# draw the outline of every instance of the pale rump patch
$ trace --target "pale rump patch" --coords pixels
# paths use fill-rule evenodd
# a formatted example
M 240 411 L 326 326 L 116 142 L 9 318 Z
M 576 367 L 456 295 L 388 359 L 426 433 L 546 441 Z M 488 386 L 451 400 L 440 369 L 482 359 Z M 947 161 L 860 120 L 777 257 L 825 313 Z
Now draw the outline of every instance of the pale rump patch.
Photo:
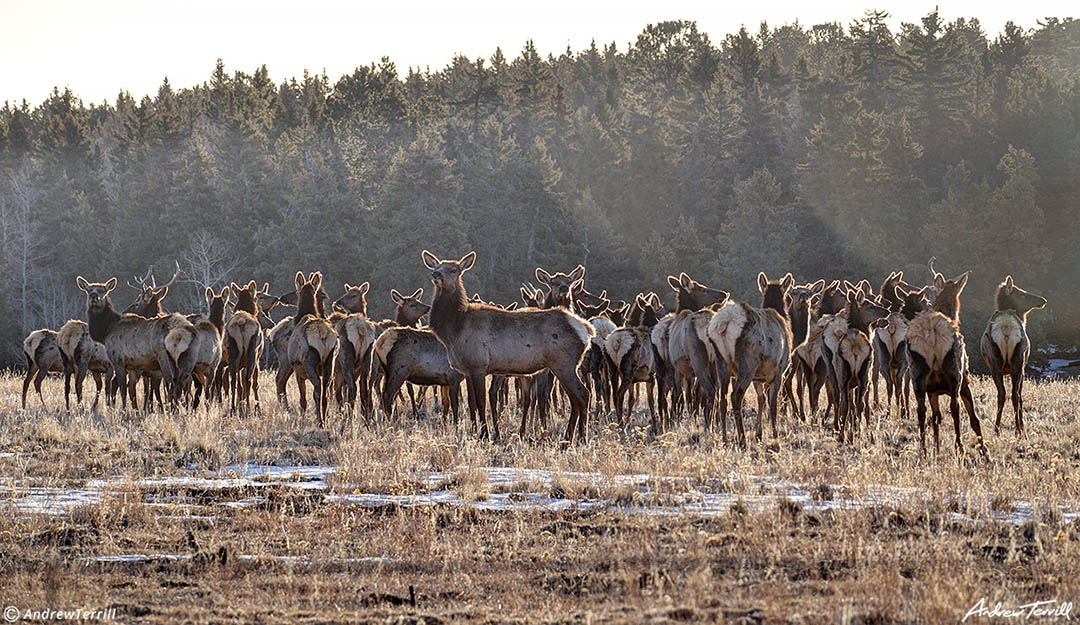
M 304 325 L 304 332 L 309 346 L 315 349 L 321 359 L 325 359 L 333 350 L 337 345 L 337 337 L 332 327 L 326 322 L 319 320 L 321 322 L 310 322 Z
M 69 360 L 73 360 L 79 344 L 88 333 L 88 326 L 86 322 L 78 320 L 68 320 L 61 328 L 58 332 L 58 343 L 61 351 Z
M 617 329 L 614 323 L 605 317 L 596 316 L 588 320 L 594 331 L 594 334 L 591 339 L 592 342 L 602 348 L 607 337 Z
M 194 333 L 188 328 L 181 327 L 171 329 L 166 335 L 164 342 L 165 349 L 174 363 L 178 362 L 183 353 L 188 350 L 191 345 L 194 338 Z
M 567 311 L 565 313 L 571 326 L 579 338 L 583 347 L 588 345 L 591 338 L 594 334 L 593 326 L 586 320 L 575 314 Z
M 736 343 L 748 321 L 747 313 L 742 304 L 734 302 L 729 302 L 713 316 L 708 325 L 706 342 L 714 344 L 721 358 L 728 363 L 734 363 L 735 349 Z
M 1024 323 L 1015 312 L 1008 310 L 1003 311 L 996 311 L 991 318 L 989 325 L 989 333 L 992 340 L 997 346 L 1003 358 L 1007 362 L 1011 359 L 1017 347 L 1022 341 L 1025 333 Z
M 675 317 L 674 314 L 668 314 L 657 323 L 652 329 L 650 333 L 650 340 L 659 355 L 664 362 L 669 361 L 668 345 L 670 326 Z
M 845 334 L 839 341 L 837 354 L 847 363 L 852 372 L 857 372 L 869 358 L 871 354 L 871 346 L 869 338 L 861 331 L 850 329 Z
M 253 337 L 257 335 L 261 330 L 261 326 L 257 320 L 248 313 L 242 311 L 233 314 L 226 325 L 225 330 L 226 334 L 238 348 L 241 354 L 245 352 Z
M 886 348 L 889 354 L 896 354 L 901 343 L 906 339 L 908 328 L 908 322 L 900 313 L 892 313 L 887 318 L 887 322 L 885 326 L 876 328 L 874 334 Z
M 629 353 L 634 346 L 635 338 L 633 333 L 627 328 L 621 328 L 611 333 L 605 340 L 605 350 L 611 360 L 619 367 L 623 358 Z
M 919 354 L 933 371 L 940 369 L 944 359 L 952 348 L 959 335 L 959 327 L 953 320 L 938 312 L 923 312 L 916 316 L 908 326 L 907 337 L 909 351 Z
M 799 357 L 811 367 L 814 367 L 818 361 L 822 358 L 821 349 L 821 337 L 824 327 L 822 320 L 818 320 L 809 326 L 806 340 L 796 348 L 795 353 Z
M 24 340 L 23 345 L 24 353 L 32 360 L 34 359 L 36 352 L 42 341 L 46 339 L 49 330 L 42 329 L 31 332 Z
M 375 341 L 374 348 L 380 362 L 385 366 L 388 356 L 399 337 L 399 332 L 392 328 L 383 332 Z
M 831 353 L 836 353 L 839 343 L 847 334 L 849 328 L 847 316 L 840 314 L 835 314 L 822 319 L 826 321 L 822 333 L 822 340 Z

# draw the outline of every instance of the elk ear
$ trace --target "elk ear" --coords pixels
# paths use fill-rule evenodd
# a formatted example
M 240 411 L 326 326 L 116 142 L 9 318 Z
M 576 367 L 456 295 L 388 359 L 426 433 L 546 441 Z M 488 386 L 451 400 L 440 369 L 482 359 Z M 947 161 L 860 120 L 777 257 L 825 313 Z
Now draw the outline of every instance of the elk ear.
M 1011 275 L 1007 275 L 1004 281 L 1004 285 L 1007 289 L 1011 291 L 1014 287 L 1014 283 L 1013 279 Z
M 423 288 L 421 287 L 417 289 L 409 296 L 410 298 L 419 300 L 423 295 Z
M 551 276 L 547 271 L 542 268 L 537 267 L 534 272 L 535 278 L 541 283 L 549 286 L 549 283 Z
M 233 291 L 240 291 L 241 289 L 235 282 L 231 282 L 229 286 Z
M 583 287 L 583 279 L 578 279 L 571 284 L 570 291 L 577 291 Z
M 403 298 L 401 294 L 395 289 L 391 289 L 390 295 L 393 302 L 399 305 L 402 303 Z
M 294 279 L 294 284 L 296 291 L 299 291 L 305 283 L 305 279 L 302 272 L 298 271 Z
M 426 249 L 422 251 L 422 260 L 427 268 L 433 270 L 438 267 L 441 263 L 441 261 Z
M 116 288 L 117 280 L 114 276 L 105 283 L 106 295 Z
M 471 251 L 459 260 L 459 271 L 462 273 L 471 269 L 474 264 L 476 256 L 475 251 Z
M 606 299 L 607 297 L 607 293 L 606 289 L 605 289 L 601 291 L 601 293 L 597 296 L 601 299 Z
M 809 290 L 814 294 L 818 294 L 822 293 L 825 287 L 825 283 L 824 279 L 820 279 L 809 286 Z
M 322 282 L 322 276 L 321 272 L 315 272 L 312 276 L 310 281 L 315 289 L 318 290 L 321 288 Z
M 846 291 L 858 290 L 858 289 L 857 285 L 853 284 L 849 281 L 845 279 L 843 283 L 843 285 Z
M 266 294 L 270 293 L 269 292 L 269 283 L 265 281 L 260 292 Z
M 258 291 L 257 284 L 253 279 L 249 281 L 249 282 L 244 288 L 249 290 L 255 293 Z
M 370 286 L 369 282 L 367 280 L 358 287 L 363 295 L 366 295 L 369 290 Z
M 583 265 L 579 264 L 570 275 L 572 281 L 583 281 L 586 271 Z
M 945 279 L 943 275 L 939 273 L 936 273 L 934 279 L 934 286 L 935 290 L 940 292 L 943 288 L 945 284 Z
M 692 278 L 684 272 L 680 272 L 679 281 L 683 288 L 688 290 L 693 287 L 694 282 Z
M 965 272 L 956 280 L 959 284 L 958 285 L 958 293 L 963 291 L 968 281 L 969 276 L 969 272 Z
M 232 291 L 231 290 L 229 286 L 227 286 L 223 288 L 218 298 L 219 297 L 227 299 L 230 297 Z
M 214 296 L 214 292 L 211 287 L 207 287 L 204 292 L 204 297 L 208 304 L 211 302 Z
M 87 280 L 80 275 L 76 279 L 77 287 L 82 291 L 86 292 L 89 287 Z
M 518 301 L 514 301 L 505 307 L 505 310 L 509 311 L 513 311 L 517 309 L 518 305 Z
M 789 271 L 782 279 L 780 284 L 782 289 L 786 291 L 790 289 L 794 283 L 794 277 Z
M 669 285 L 673 290 L 678 291 L 682 291 L 682 286 L 678 278 L 672 276 L 668 276 L 667 279 Z
M 662 307 L 662 303 L 658 295 L 654 292 L 650 292 L 649 301 L 654 309 L 658 309 Z
M 768 284 L 768 278 L 764 272 L 759 272 L 757 279 L 757 284 L 760 292 L 764 293 Z
M 344 288 L 346 292 L 347 292 L 352 289 L 352 285 L 350 283 L 346 282 L 344 282 L 343 285 Z

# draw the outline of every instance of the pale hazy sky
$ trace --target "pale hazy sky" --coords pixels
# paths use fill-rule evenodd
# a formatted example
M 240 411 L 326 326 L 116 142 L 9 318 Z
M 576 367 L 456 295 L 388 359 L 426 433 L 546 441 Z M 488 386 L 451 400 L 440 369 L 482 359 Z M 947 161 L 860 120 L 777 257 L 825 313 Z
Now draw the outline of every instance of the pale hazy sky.
M 169 2 L 126 0 L 0 0 L 0 101 L 42 102 L 54 86 L 69 87 L 86 102 L 113 101 L 122 89 L 136 97 L 155 92 L 166 74 L 175 88 L 206 82 L 219 56 L 229 71 L 239 69 L 249 72 L 266 63 L 274 81 L 326 70 L 332 82 L 356 67 L 390 56 L 403 76 L 409 66 L 441 70 L 456 53 L 488 58 L 498 45 L 511 60 L 531 37 L 542 54 L 586 47 L 594 37 L 599 44 L 615 41 L 623 51 L 646 24 L 669 19 L 693 19 L 716 43 L 744 24 L 753 31 L 763 19 L 773 26 L 797 20 L 804 25 L 838 20 L 845 26 L 869 8 L 882 8 L 892 13 L 892 26 L 916 21 L 938 5 L 943 18 L 977 17 L 992 38 L 1010 18 L 1024 28 L 1035 28 L 1037 18 L 1076 14 L 1076 1 L 1037 0 L 1021 3 L 928 0 L 875 2 L 869 0 L 720 2 L 674 0 L 654 1 L 591 2 L 587 0 L 481 1 L 403 2 L 173 0 Z

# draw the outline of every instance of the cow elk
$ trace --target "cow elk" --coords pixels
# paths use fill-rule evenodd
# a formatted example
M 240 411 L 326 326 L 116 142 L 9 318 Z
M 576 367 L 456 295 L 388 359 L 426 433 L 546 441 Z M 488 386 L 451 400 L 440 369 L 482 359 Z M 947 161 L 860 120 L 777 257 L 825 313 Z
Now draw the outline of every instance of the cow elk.
M 967 272 L 951 280 L 934 270 L 932 258 L 929 266 L 933 275 L 935 296 L 932 310 L 918 313 L 908 325 L 907 344 L 912 385 L 917 402 L 917 414 L 920 432 L 920 447 L 925 454 L 925 426 L 927 397 L 931 405 L 935 452 L 939 452 L 939 426 L 942 413 L 937 399 L 943 394 L 949 397 L 955 432 L 955 444 L 958 451 L 962 450 L 960 434 L 959 402 L 962 398 L 967 408 L 972 429 L 977 438 L 977 446 L 984 457 L 988 457 L 971 396 L 967 356 L 959 324 L 960 295 L 969 280 Z
M 726 395 L 730 378 L 735 379 L 731 394 L 738 444 L 746 447 L 742 413 L 744 395 L 754 381 L 760 383 L 766 396 L 773 436 L 778 436 L 776 419 L 781 383 L 790 363 L 792 338 L 786 303 L 789 292 L 795 281 L 790 272 L 778 281 L 770 281 L 762 271 L 757 281 L 763 300 L 761 309 L 739 302 L 730 302 L 713 315 L 707 329 L 708 336 L 718 355 L 721 414 L 721 428 L 726 442 Z M 758 412 L 757 437 L 761 441 L 764 415 Z
M 1032 310 L 1043 308 L 1047 302 L 1045 298 L 1029 293 L 1014 284 L 1013 278 L 1010 274 L 998 285 L 995 295 L 995 309 L 980 340 L 980 352 L 991 373 L 997 392 L 997 411 L 994 431 L 999 433 L 1006 394 L 1003 377 L 1008 374 L 1011 378 L 1011 399 L 1017 436 L 1023 437 L 1023 406 L 1022 391 L 1025 369 L 1030 350 L 1030 342 L 1026 329 L 1027 314 Z
M 565 438 L 567 444 L 574 443 L 575 435 L 583 444 L 587 438 L 589 395 L 579 376 L 578 367 L 594 330 L 587 322 L 569 311 L 560 309 L 527 309 L 510 311 L 487 305 L 468 302 L 462 281 L 462 274 L 473 266 L 476 256 L 474 251 L 457 260 L 442 261 L 425 249 L 421 255 L 425 266 L 431 271 L 436 290 L 430 315 L 432 331 L 446 348 L 451 366 L 466 376 L 471 410 L 480 416 L 482 437 L 487 433 L 485 414 L 485 379 L 487 375 L 529 375 L 549 368 L 570 397 L 571 411 Z M 494 411 L 492 417 L 493 437 L 498 438 L 498 422 Z
M 651 337 L 652 328 L 657 324 L 657 312 L 661 307 L 658 296 L 653 292 L 647 297 L 639 293 L 636 297 L 629 324 L 610 333 L 605 340 L 605 352 L 613 365 L 612 390 L 617 417 L 620 424 L 625 424 L 625 414 L 632 412 L 633 405 L 626 406 L 626 395 L 636 383 L 645 383 L 651 423 L 654 433 L 661 432 L 654 397 L 654 385 L 657 367 Z
M 715 311 L 727 301 L 729 294 L 725 291 L 706 287 L 683 272 L 679 277 L 667 276 L 668 284 L 676 293 L 676 316 L 671 323 L 668 333 L 668 347 L 669 361 L 679 379 L 683 381 L 696 381 L 705 413 L 704 420 L 705 429 L 710 430 L 715 414 L 715 401 L 718 384 L 716 373 L 716 356 L 715 349 L 707 334 L 707 329 Z
M 276 382 L 278 395 L 283 400 L 289 373 L 296 374 L 301 413 L 306 412 L 307 402 L 305 380 L 310 381 L 313 387 L 313 396 L 318 420 L 321 427 L 325 425 L 328 392 L 333 372 L 334 359 L 338 346 L 338 337 L 332 324 L 320 315 L 328 306 L 319 307 L 317 303 L 322 286 L 322 274 L 314 271 L 306 280 L 301 272 L 297 272 L 294 280 L 297 311 L 295 317 L 283 319 L 271 332 L 271 339 L 279 358 L 279 370 Z
M 49 372 L 61 373 L 65 371 L 67 367 L 58 342 L 57 332 L 49 329 L 40 329 L 32 332 L 24 339 L 23 349 L 27 362 L 27 371 L 22 388 L 22 409 L 26 410 L 26 395 L 32 380 L 43 408 L 46 408 L 41 389 L 42 381 Z
M 103 386 L 108 396 L 108 386 L 114 376 L 107 352 L 104 345 L 91 339 L 87 322 L 77 320 L 70 320 L 63 325 L 58 333 L 58 343 L 65 360 L 65 406 L 70 409 L 69 396 L 71 377 L 75 375 L 75 390 L 77 402 L 81 403 L 83 384 L 87 371 L 93 375 L 96 387 L 93 409 L 96 411 Z

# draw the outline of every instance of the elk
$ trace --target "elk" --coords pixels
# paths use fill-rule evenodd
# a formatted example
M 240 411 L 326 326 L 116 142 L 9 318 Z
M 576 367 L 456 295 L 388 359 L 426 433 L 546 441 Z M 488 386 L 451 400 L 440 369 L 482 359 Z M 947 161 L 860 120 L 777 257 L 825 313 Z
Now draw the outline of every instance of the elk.
M 806 381 L 808 391 L 810 412 L 816 413 L 820 391 L 825 384 L 828 374 L 822 349 L 821 337 L 826 325 L 832 320 L 833 316 L 841 312 L 846 304 L 846 296 L 841 287 L 839 280 L 835 280 L 823 289 L 811 314 L 807 332 L 806 340 L 795 348 L 795 362 Z M 827 395 L 832 393 L 832 387 L 826 387 Z
M 455 425 L 457 426 L 460 400 L 460 383 L 465 377 L 450 366 L 446 348 L 430 330 L 407 327 L 397 327 L 386 330 L 375 342 L 374 350 L 386 373 L 382 392 L 380 396 L 384 413 L 393 417 L 393 400 L 405 382 L 424 386 L 433 385 L 448 387 L 448 405 L 443 405 L 443 418 L 445 423 L 448 410 L 452 410 Z
M 869 335 L 871 325 L 888 314 L 888 310 L 880 306 L 867 296 L 864 289 L 850 289 L 847 294 L 847 303 L 844 313 L 836 316 L 822 333 L 823 351 L 831 355 L 830 370 L 835 381 L 835 408 L 838 424 L 838 437 L 842 443 L 847 432 L 849 442 L 853 442 L 859 416 L 865 415 L 867 431 L 872 442 L 869 413 L 864 405 L 869 378 L 872 374 L 873 354 Z
M 806 341 L 811 321 L 811 308 L 815 299 L 820 296 L 825 287 L 825 281 L 821 279 L 813 283 L 802 285 L 796 285 L 791 288 L 788 295 L 787 314 L 792 330 L 792 352 Z M 804 369 L 798 365 L 797 359 L 793 354 L 793 364 L 790 368 L 784 382 L 786 396 L 791 400 L 792 410 L 799 420 L 804 420 L 803 389 L 806 381 Z M 791 386 L 793 377 L 796 385 L 794 394 Z
M 326 307 L 317 307 L 318 294 L 322 287 L 322 272 L 313 272 L 307 279 L 298 271 L 294 279 L 297 314 L 279 322 L 271 332 L 270 337 L 279 357 L 279 369 L 276 381 L 279 398 L 284 402 L 285 388 L 290 372 L 296 374 L 302 415 L 306 410 L 307 404 L 305 380 L 310 381 L 313 386 L 313 396 L 320 427 L 325 425 L 327 392 L 332 378 L 334 358 L 338 347 L 338 338 L 333 326 L 320 314 Z
M 467 302 L 461 275 L 473 266 L 476 256 L 474 251 L 457 260 L 441 260 L 425 249 L 421 259 L 432 274 L 435 291 L 430 318 L 432 331 L 446 348 L 451 366 L 465 375 L 469 394 L 470 410 L 479 415 L 482 437 L 487 433 L 485 414 L 485 379 L 488 374 L 527 375 L 549 368 L 570 397 L 571 411 L 565 438 L 566 444 L 572 444 L 576 437 L 584 444 L 587 438 L 589 394 L 578 374 L 578 368 L 593 332 L 592 327 L 583 319 L 564 309 L 529 309 L 510 311 L 487 305 Z M 498 419 L 492 412 L 492 435 L 498 439 Z
M 71 376 L 75 374 L 75 390 L 77 402 L 81 403 L 83 384 L 87 371 L 91 372 L 95 380 L 96 390 L 93 409 L 97 409 L 103 383 L 108 384 L 114 376 L 107 352 L 104 345 L 91 339 L 87 322 L 69 319 L 61 328 L 58 334 L 58 342 L 65 359 L 65 405 L 70 410 L 69 395 Z M 105 393 L 108 397 L 108 387 Z
M 681 395 L 681 382 L 675 368 L 671 365 L 669 350 L 669 336 L 671 324 L 676 319 L 676 313 L 670 312 L 661 317 L 650 331 L 650 341 L 653 349 L 656 368 L 657 402 L 662 428 L 667 428 L 673 423 L 675 414 L 679 411 L 680 407 L 678 399 Z M 667 398 L 670 392 L 670 404 Z
M 634 308 L 629 324 L 610 333 L 605 340 L 605 352 L 614 366 L 614 373 L 612 377 L 612 387 L 616 414 L 620 424 L 624 423 L 624 409 L 625 397 L 636 382 L 645 382 L 647 398 L 653 432 L 659 434 L 660 428 L 657 418 L 653 385 L 656 370 L 655 353 L 652 345 L 651 336 L 652 329 L 658 321 L 656 312 L 661 306 L 658 296 L 652 292 L 647 298 L 639 293 L 635 298 Z M 631 412 L 633 407 L 631 403 L 625 412 Z
M 939 452 L 939 426 L 942 413 L 937 399 L 942 395 L 950 397 L 950 410 L 954 421 L 955 443 L 958 451 L 962 450 L 959 427 L 959 400 L 964 399 L 972 428 L 977 438 L 977 446 L 984 457 L 988 457 L 983 441 L 979 420 L 975 413 L 971 395 L 967 357 L 959 324 L 959 298 L 968 280 L 967 272 L 950 280 L 933 269 L 933 258 L 928 265 L 934 277 L 935 296 L 933 310 L 918 313 L 908 325 L 907 344 L 911 380 L 917 402 L 917 414 L 920 431 L 920 448 L 925 454 L 925 428 L 927 395 L 931 404 L 935 452 Z
M 192 375 L 196 388 L 192 409 L 197 411 L 201 397 L 205 393 L 208 412 L 212 388 L 215 384 L 222 358 L 222 333 L 225 324 L 224 320 L 225 306 L 229 296 L 228 286 L 216 295 L 210 287 L 205 289 L 204 295 L 209 311 L 209 316 L 195 315 L 188 316 L 188 320 L 192 323 L 197 332 L 197 350 Z
M 764 272 L 760 272 L 757 281 L 763 300 L 761 309 L 743 303 L 729 302 L 712 316 L 707 328 L 707 334 L 718 355 L 721 414 L 721 428 L 726 442 L 726 395 L 729 381 L 734 376 L 735 382 L 731 397 L 739 446 L 746 447 L 742 415 L 743 399 L 752 382 L 759 382 L 764 386 L 774 439 L 777 435 L 776 414 L 781 383 L 790 363 L 792 339 L 790 321 L 787 317 L 787 296 L 795 280 L 789 272 L 780 280 L 770 281 Z M 757 440 L 761 440 L 764 415 L 759 411 L 757 423 Z
M 422 302 L 423 287 L 416 289 L 411 295 L 405 296 L 395 289 L 391 289 L 390 296 L 395 308 L 393 320 L 385 320 L 374 323 L 374 337 L 376 341 L 385 331 L 394 327 L 418 327 L 422 318 L 427 315 L 430 310 L 430 306 Z M 369 353 L 363 356 L 364 363 L 370 361 L 370 375 L 365 392 L 372 388 L 378 389 L 385 378 L 384 369 L 381 361 Z M 414 390 L 412 384 L 406 384 L 409 394 L 414 416 L 417 414 L 417 405 Z M 348 309 L 352 312 L 362 312 L 359 310 Z M 342 303 L 346 296 L 337 301 Z M 449 401 L 448 397 L 443 396 L 445 401 Z M 353 299 L 354 304 L 359 300 Z
M 361 408 L 366 418 L 371 415 L 372 407 L 368 383 L 368 376 L 371 363 L 363 357 L 368 356 L 375 341 L 376 327 L 363 313 L 350 313 L 336 312 L 329 318 L 339 338 L 334 375 L 335 392 L 340 405 L 348 404 L 351 412 L 355 412 L 355 405 L 359 380 Z
M 27 370 L 22 389 L 22 409 L 26 410 L 26 396 L 32 379 L 43 408 L 46 408 L 41 391 L 41 383 L 49 372 L 61 373 L 67 370 L 68 366 L 59 346 L 57 332 L 49 329 L 40 329 L 32 332 L 24 339 L 23 349 L 27 362 Z
M 89 331 L 92 339 L 104 344 L 114 369 L 114 377 L 119 383 L 127 373 L 139 371 L 151 372 L 160 371 L 169 389 L 171 402 L 175 404 L 194 367 L 196 354 L 192 347 L 197 347 L 197 334 L 193 325 L 180 314 L 164 315 L 149 319 L 135 314 L 121 314 L 114 309 L 109 294 L 116 286 L 115 276 L 104 283 L 90 283 L 79 275 L 76 280 L 78 287 L 87 294 L 87 311 Z M 131 392 L 134 406 L 135 378 L 129 378 L 128 384 L 120 387 L 122 407 L 126 409 L 127 392 Z
M 587 319 L 595 332 L 583 358 L 582 369 L 588 379 L 595 398 L 594 418 L 599 415 L 602 403 L 605 414 L 610 410 L 611 400 L 611 369 L 604 347 L 604 341 L 616 328 L 613 322 L 606 316 L 609 302 L 606 298 L 602 299 L 594 306 L 588 305 L 577 299 L 579 293 L 575 292 L 575 305 L 580 316 Z
M 575 292 L 582 290 L 583 281 L 585 276 L 585 267 L 579 264 L 570 274 L 559 272 L 552 274 L 539 267 L 535 269 L 534 274 L 537 280 L 548 289 L 545 298 L 546 306 L 550 308 L 562 307 L 568 310 L 573 310 L 572 299 Z
M 894 395 L 902 416 L 907 416 L 907 398 L 909 382 L 907 375 L 907 368 L 905 340 L 907 327 L 907 321 L 900 312 L 904 302 L 905 292 L 901 286 L 910 286 L 902 281 L 903 271 L 889 273 L 879 290 L 881 303 L 889 309 L 889 316 L 875 324 L 871 332 L 875 372 L 872 377 L 874 405 L 878 405 L 879 398 L 878 387 L 878 376 L 885 378 L 887 406 L 891 408 Z
M 268 283 L 261 290 L 257 288 L 255 281 L 251 280 L 243 288 L 234 282 L 223 289 L 222 294 L 227 298 L 231 292 L 236 298 L 231 316 L 225 326 L 223 339 L 230 399 L 230 410 L 236 410 L 243 401 L 245 411 L 251 411 L 251 394 L 254 394 L 256 409 L 259 405 L 258 382 L 260 363 L 264 340 L 264 322 L 260 319 L 264 313 L 262 305 L 268 296 Z M 279 372 L 286 364 L 279 360 Z
M 703 400 L 705 430 L 711 429 L 715 410 L 715 399 L 718 383 L 715 370 L 716 358 L 714 347 L 707 334 L 707 329 L 714 313 L 713 307 L 720 308 L 728 299 L 729 293 L 722 290 L 709 288 L 695 281 L 684 272 L 679 277 L 667 276 L 668 284 L 676 293 L 676 317 L 671 323 L 668 333 L 668 344 L 669 362 L 683 380 L 696 380 Z
M 980 352 L 991 373 L 997 392 L 997 411 L 995 423 L 995 433 L 999 432 L 1006 395 L 1003 376 L 1011 375 L 1011 398 L 1017 435 L 1023 438 L 1023 412 L 1022 389 L 1025 369 L 1030 350 L 1030 342 L 1026 329 L 1027 314 L 1032 310 L 1043 308 L 1047 302 L 1045 298 L 1029 293 L 1014 284 L 1013 277 L 1009 275 L 998 285 L 995 295 L 995 309 L 980 340 Z

